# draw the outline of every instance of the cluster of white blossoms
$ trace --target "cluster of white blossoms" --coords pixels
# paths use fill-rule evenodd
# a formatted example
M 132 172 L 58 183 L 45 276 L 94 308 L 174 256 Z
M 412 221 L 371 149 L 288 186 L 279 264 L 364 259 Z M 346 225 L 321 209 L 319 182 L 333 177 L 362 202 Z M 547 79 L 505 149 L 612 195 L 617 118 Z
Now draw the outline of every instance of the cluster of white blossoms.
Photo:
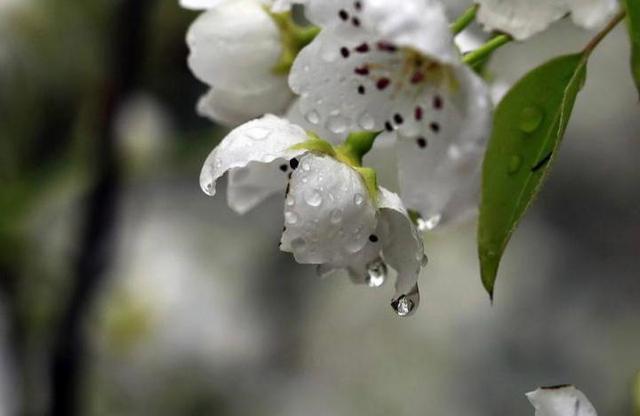
M 189 65 L 195 75 L 210 87 L 197 106 L 199 113 L 235 129 L 210 153 L 201 173 L 201 186 L 208 195 L 215 195 L 216 180 L 229 171 L 228 203 L 236 212 L 245 213 L 270 195 L 280 193 L 284 198 L 284 227 L 280 249 L 291 252 L 299 263 L 316 264 L 321 275 L 344 268 L 354 281 L 377 287 L 384 283 L 389 266 L 397 273 L 396 292 L 391 302 L 398 315 L 409 316 L 419 304 L 418 275 L 426 262 L 420 232 L 465 219 L 477 210 L 482 159 L 490 132 L 492 107 L 490 90 L 482 78 L 465 63 L 440 0 L 182 0 L 183 7 L 204 10 L 189 29 L 187 40 L 190 50 Z M 563 0 L 525 1 L 479 0 L 479 19 L 487 28 L 505 31 L 518 40 L 539 31 L 569 11 L 577 23 L 593 27 L 615 9 L 613 1 Z M 382 149 L 397 163 L 398 195 L 378 185 L 375 170 L 362 166 L 363 158 L 380 132 L 389 144 Z M 296 24 L 289 9 L 292 3 L 301 3 L 307 27 Z M 599 11 L 583 13 L 580 3 L 598 3 Z

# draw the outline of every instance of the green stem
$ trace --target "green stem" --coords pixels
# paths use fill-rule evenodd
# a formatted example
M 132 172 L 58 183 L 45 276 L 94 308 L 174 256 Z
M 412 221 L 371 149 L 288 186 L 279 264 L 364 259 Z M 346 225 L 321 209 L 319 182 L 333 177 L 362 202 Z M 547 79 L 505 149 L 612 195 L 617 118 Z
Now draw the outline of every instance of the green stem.
M 583 50 L 583 53 L 587 58 L 604 38 L 624 19 L 626 15 L 626 11 L 623 10 L 615 16 L 612 19 L 595 37 L 590 40 Z
M 511 36 L 504 34 L 499 34 L 488 41 L 477 49 L 465 55 L 463 59 L 463 62 L 470 66 L 474 67 L 482 62 L 492 54 L 497 49 L 513 40 Z
M 474 5 L 470 7 L 454 22 L 450 26 L 450 28 L 454 35 L 455 35 L 463 31 L 468 25 L 472 23 L 475 18 L 478 9 L 478 5 L 474 3 Z

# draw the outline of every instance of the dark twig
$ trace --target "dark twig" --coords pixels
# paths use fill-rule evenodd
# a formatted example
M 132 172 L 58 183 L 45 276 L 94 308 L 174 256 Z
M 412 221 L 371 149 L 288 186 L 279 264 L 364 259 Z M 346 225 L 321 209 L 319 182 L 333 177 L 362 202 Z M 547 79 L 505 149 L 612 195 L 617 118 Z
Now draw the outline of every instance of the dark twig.
M 79 242 L 79 248 L 74 267 L 74 277 L 67 307 L 63 312 L 53 348 L 51 375 L 51 415 L 71 416 L 80 415 L 82 375 L 86 366 L 87 338 L 85 320 L 91 310 L 109 263 L 113 244 L 121 180 L 115 148 L 114 119 L 119 106 L 135 86 L 142 55 L 145 13 L 148 0 L 124 0 L 118 2 L 112 26 L 113 32 L 110 37 L 113 42 L 108 61 L 112 65 L 102 92 L 104 105 L 99 124 L 95 145 L 95 182 L 86 199 L 84 225 Z

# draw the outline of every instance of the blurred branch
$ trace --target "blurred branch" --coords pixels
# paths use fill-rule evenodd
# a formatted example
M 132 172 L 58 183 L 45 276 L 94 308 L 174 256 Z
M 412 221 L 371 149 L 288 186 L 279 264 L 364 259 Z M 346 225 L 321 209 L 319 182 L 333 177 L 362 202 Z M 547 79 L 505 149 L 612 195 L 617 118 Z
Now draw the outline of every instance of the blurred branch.
M 62 315 L 54 343 L 51 372 L 51 415 L 73 416 L 80 414 L 82 375 L 86 365 L 87 351 L 87 339 L 85 319 L 90 313 L 111 258 L 121 183 L 121 179 L 116 152 L 114 121 L 119 106 L 135 87 L 142 58 L 145 24 L 148 12 L 147 7 L 150 0 L 121 0 L 116 5 L 111 37 L 113 41 L 109 56 L 110 70 L 99 94 L 102 98 L 103 108 L 97 128 L 98 132 L 94 145 L 95 181 L 87 196 L 84 223 L 74 267 L 74 277 L 70 291 L 68 304 Z

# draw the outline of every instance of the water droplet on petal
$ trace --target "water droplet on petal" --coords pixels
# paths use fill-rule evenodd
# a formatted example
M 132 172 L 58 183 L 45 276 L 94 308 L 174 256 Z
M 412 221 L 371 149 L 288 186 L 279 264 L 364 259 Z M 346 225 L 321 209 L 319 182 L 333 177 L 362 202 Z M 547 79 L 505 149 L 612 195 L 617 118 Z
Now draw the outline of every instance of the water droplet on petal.
M 213 181 L 210 180 L 203 185 L 203 190 L 205 193 L 206 194 L 211 196 L 213 192 Z
M 302 169 L 307 172 L 310 171 L 310 166 L 308 162 L 303 162 L 302 165 Z
M 338 224 L 342 221 L 343 215 L 343 211 L 338 208 L 333 210 L 332 211 L 330 215 L 330 222 L 333 224 Z
M 421 261 L 421 265 L 422 267 L 426 267 L 428 265 L 429 259 L 427 255 L 425 254 L 423 254 L 421 259 L 418 259 Z
M 347 120 L 343 116 L 335 115 L 330 117 L 327 123 L 327 127 L 332 133 L 339 134 L 345 132 L 347 128 Z
M 293 207 L 295 204 L 295 199 L 290 195 L 288 195 L 286 199 L 286 205 L 289 207 Z
M 358 206 L 362 206 L 364 202 L 364 198 L 362 194 L 358 193 L 357 192 L 354 196 L 354 204 Z
M 507 171 L 509 175 L 513 175 L 517 173 L 520 169 L 522 165 L 523 160 L 521 156 L 517 155 L 514 155 L 510 158 L 509 162 L 508 169 Z
M 270 132 L 270 131 L 264 128 L 258 127 L 257 127 L 250 129 L 247 133 L 247 134 L 251 139 L 259 141 L 265 139 L 269 136 Z
M 538 129 L 542 122 L 544 117 L 543 111 L 539 108 L 535 106 L 530 106 L 523 109 L 520 115 L 520 119 L 519 126 L 520 130 L 526 133 L 531 133 Z
M 306 241 L 302 238 L 295 238 L 295 239 L 291 241 L 291 246 L 293 250 L 298 251 L 303 249 L 306 245 Z
M 316 189 L 307 190 L 305 194 L 305 201 L 309 206 L 314 207 L 318 207 L 322 204 L 323 200 L 321 193 Z
M 290 211 L 286 211 L 285 214 L 285 220 L 287 224 L 295 225 L 298 221 L 298 215 L 294 212 Z
M 417 220 L 417 227 L 420 232 L 430 231 L 436 228 L 439 224 L 442 218 L 441 214 L 435 214 L 430 217 L 426 218 L 419 217 Z
M 365 112 L 359 117 L 358 122 L 359 126 L 363 129 L 365 130 L 369 130 L 373 129 L 375 125 L 375 121 L 374 119 L 369 113 Z
M 312 110 L 307 113 L 306 112 L 305 118 L 309 123 L 314 124 L 318 124 L 320 120 L 320 116 L 318 112 L 314 110 Z
M 365 280 L 368 286 L 374 288 L 381 287 L 385 282 L 387 275 L 388 270 L 386 264 L 382 260 L 378 258 L 372 262 L 367 265 L 367 275 Z

